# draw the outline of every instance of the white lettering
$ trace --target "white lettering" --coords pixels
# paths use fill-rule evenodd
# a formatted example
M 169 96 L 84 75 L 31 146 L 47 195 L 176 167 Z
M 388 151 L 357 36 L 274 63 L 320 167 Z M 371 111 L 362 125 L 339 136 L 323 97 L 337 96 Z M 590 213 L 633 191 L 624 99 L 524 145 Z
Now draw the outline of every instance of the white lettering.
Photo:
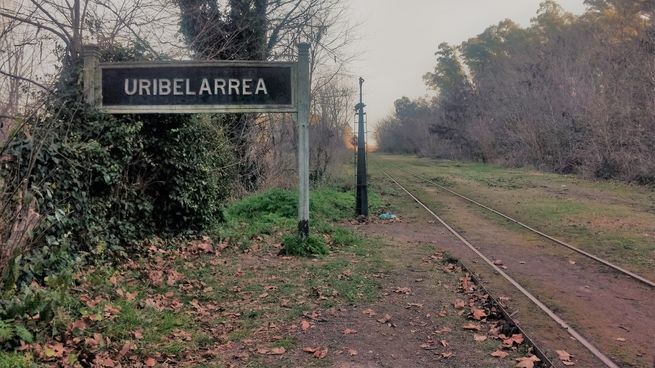
M 190 80 L 188 79 L 186 79 L 186 95 L 196 95 L 196 92 L 190 90 Z
M 171 81 L 168 79 L 161 79 L 158 81 L 159 87 L 159 94 L 162 95 L 170 95 L 171 93 Z
M 260 94 L 260 91 L 264 94 L 268 95 L 268 93 L 266 85 L 263 78 L 260 78 L 258 81 L 255 93 L 256 95 Z
M 226 81 L 223 79 L 215 79 L 214 82 L 214 94 L 217 95 L 219 94 L 219 90 L 220 90 L 222 95 L 225 95 L 226 93 L 225 89 L 226 85 Z
M 213 94 L 212 93 L 210 87 L 209 82 L 207 78 L 203 78 L 200 89 L 198 94 L 201 95 L 204 93 L 206 93 L 209 95 Z
M 232 95 L 234 90 L 234 94 L 239 95 L 240 91 L 239 92 L 240 82 L 238 79 L 229 79 L 229 95 Z
M 137 80 L 135 79 L 130 80 L 132 81 L 131 86 L 132 84 L 132 89 L 130 89 L 130 81 L 129 79 L 125 79 L 125 93 L 130 96 L 135 95 L 137 92 Z
M 251 79 L 244 79 L 242 83 L 242 94 L 245 95 L 252 95 L 253 93 L 251 89 L 253 80 Z
M 182 92 L 182 84 L 184 81 L 184 79 L 180 79 L 176 78 L 177 79 L 173 79 L 173 94 L 176 95 L 181 95 L 185 94 Z
M 139 95 L 150 95 L 151 93 L 150 89 L 151 85 L 151 81 L 146 79 L 139 79 Z
M 224 79 L 218 78 L 213 80 L 213 88 L 211 85 L 211 80 L 207 78 L 201 79 L 199 88 L 193 90 L 192 81 L 191 79 L 176 78 L 172 79 L 153 79 L 124 79 L 124 91 L 126 95 L 131 96 L 135 95 L 150 96 L 165 96 L 172 95 L 179 96 L 186 95 L 190 96 L 199 95 L 239 95 L 248 96 L 264 94 L 268 95 L 268 89 L 264 79 L 260 77 L 256 82 L 253 78 L 238 79 L 234 78 Z

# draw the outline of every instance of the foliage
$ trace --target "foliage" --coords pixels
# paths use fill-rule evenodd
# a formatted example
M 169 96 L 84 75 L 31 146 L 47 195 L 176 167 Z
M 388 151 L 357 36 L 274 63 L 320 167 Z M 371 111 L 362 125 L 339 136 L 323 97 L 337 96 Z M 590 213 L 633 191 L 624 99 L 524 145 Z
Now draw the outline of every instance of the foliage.
M 0 368 L 30 368 L 34 366 L 34 364 L 31 358 L 23 354 L 19 353 L 8 353 L 0 351 Z
M 54 254 L 59 254 L 59 250 L 67 249 L 71 252 L 90 252 L 100 255 L 108 248 L 115 249 L 129 241 L 137 240 L 152 227 L 148 221 L 152 207 L 141 194 L 140 187 L 132 181 L 131 169 L 142 150 L 143 145 L 139 135 L 142 125 L 136 122 L 120 122 L 115 118 L 89 109 L 80 102 L 64 101 L 59 109 L 32 122 L 33 135 L 19 137 L 13 142 L 8 152 L 14 159 L 8 175 L 29 178 L 30 187 L 38 201 L 38 211 L 47 217 L 40 225 L 39 233 L 44 234 L 35 240 L 39 245 L 32 256 L 43 252 L 44 262 L 28 262 L 31 275 L 41 279 L 55 270 L 43 264 Z
M 538 168 L 563 173 L 573 172 L 605 179 L 615 178 L 646 183 L 654 181 L 655 164 L 655 131 L 651 123 L 655 112 L 655 99 L 652 58 L 655 53 L 655 27 L 652 3 L 644 1 L 604 0 L 589 0 L 586 14 L 577 16 L 567 13 L 554 1 L 542 2 L 530 26 L 525 29 L 508 19 L 490 27 L 458 46 L 439 44 L 434 72 L 425 75 L 426 83 L 438 93 L 432 101 L 399 99 L 400 107 L 427 106 L 423 109 L 399 109 L 381 124 L 377 134 L 381 149 L 388 152 L 407 152 L 444 158 L 470 159 Z
M 144 151 L 149 162 L 146 179 L 149 183 L 144 192 L 149 196 L 153 206 L 153 219 L 157 230 L 178 233 L 190 230 L 201 231 L 222 220 L 222 208 L 231 192 L 236 176 L 231 146 L 221 128 L 213 125 L 209 117 L 173 116 L 140 116 L 143 121 Z
M 272 235 L 277 236 L 282 233 L 295 233 L 297 224 L 297 192 L 283 189 L 274 189 L 246 197 L 234 203 L 225 210 L 226 223 L 215 230 L 222 238 L 229 238 L 231 242 L 237 243 L 243 248 L 248 247 L 254 238 L 264 235 Z M 360 239 L 349 230 L 334 226 L 334 222 L 354 217 L 354 206 L 355 200 L 353 191 L 331 186 L 324 186 L 310 192 L 310 232 L 329 238 L 328 245 L 333 246 L 352 246 L 358 244 Z M 304 243 L 299 239 L 292 240 L 293 237 L 287 237 L 291 245 L 301 247 L 309 247 L 316 250 L 322 249 L 315 240 L 310 240 L 310 244 Z M 379 196 L 375 193 L 370 193 L 369 202 L 371 207 L 377 207 L 380 201 Z M 302 252 L 293 254 L 303 255 Z
M 48 334 L 57 332 L 52 322 L 59 308 L 66 303 L 66 290 L 73 285 L 73 271 L 87 262 L 99 263 L 113 257 L 137 251 L 133 246 L 152 234 L 177 234 L 190 231 L 202 231 L 222 220 L 222 207 L 230 193 L 234 180 L 232 151 L 222 131 L 210 125 L 203 119 L 184 116 L 169 118 L 154 116 L 110 116 L 94 110 L 80 102 L 60 100 L 61 106 L 51 106 L 48 113 L 30 122 L 30 135 L 24 134 L 11 143 L 7 152 L 12 159 L 4 163 L 3 178 L 26 177 L 43 219 L 34 232 L 30 248 L 15 253 L 3 275 L 2 297 L 0 301 L 0 321 L 9 321 L 11 327 L 4 342 L 9 347 L 27 339 L 26 331 Z
M 226 212 L 230 219 L 255 219 L 267 215 L 289 218 L 293 218 L 297 213 L 297 197 L 294 192 L 282 189 L 273 189 L 266 192 L 247 197 L 231 205 Z
M 283 253 L 289 255 L 301 256 L 320 255 L 324 255 L 328 253 L 328 249 L 322 236 L 313 234 L 308 237 L 301 237 L 297 235 L 293 235 L 285 236 L 283 240 Z

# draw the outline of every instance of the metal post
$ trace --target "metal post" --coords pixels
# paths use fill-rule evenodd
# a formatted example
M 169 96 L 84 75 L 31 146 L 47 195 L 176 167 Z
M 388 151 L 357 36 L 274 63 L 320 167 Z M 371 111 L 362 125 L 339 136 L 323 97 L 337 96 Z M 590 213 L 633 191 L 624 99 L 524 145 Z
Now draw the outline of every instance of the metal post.
M 83 56 L 84 68 L 83 72 L 84 92 L 85 102 L 92 106 L 98 106 L 100 102 L 100 98 L 99 83 L 98 79 L 99 75 L 99 66 L 100 52 L 97 45 L 89 44 L 83 46 Z
M 298 45 L 299 56 L 297 74 L 297 110 L 298 138 L 298 156 L 299 178 L 299 192 L 298 215 L 299 219 L 298 228 L 298 233 L 301 238 L 305 238 L 309 236 L 309 138 L 310 90 L 310 80 L 309 55 L 310 45 L 306 43 L 302 43 Z
M 363 216 L 368 217 L 368 203 L 367 180 L 366 153 L 366 134 L 364 118 L 365 115 L 364 110 L 365 105 L 363 102 L 363 91 L 362 93 L 364 79 L 360 77 L 359 79 L 360 93 L 360 102 L 355 106 L 359 116 L 358 127 L 357 164 L 357 182 L 356 205 L 356 212 L 358 216 Z

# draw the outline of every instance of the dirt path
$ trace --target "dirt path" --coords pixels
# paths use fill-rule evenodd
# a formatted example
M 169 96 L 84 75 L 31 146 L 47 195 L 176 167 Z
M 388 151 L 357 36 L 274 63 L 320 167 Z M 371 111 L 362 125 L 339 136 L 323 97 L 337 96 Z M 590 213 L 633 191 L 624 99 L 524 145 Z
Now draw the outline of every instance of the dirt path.
M 469 296 L 462 294 L 461 279 L 465 274 L 461 271 L 445 265 L 436 242 L 403 242 L 394 240 L 391 247 L 385 247 L 385 259 L 390 265 L 391 272 L 380 276 L 385 286 L 382 299 L 371 305 L 343 308 L 313 319 L 307 319 L 311 326 L 306 332 L 299 334 L 300 346 L 328 349 L 331 356 L 331 366 L 347 368 L 411 367 L 513 367 L 516 363 L 515 359 L 527 355 L 525 347 L 507 350 L 511 355 L 502 359 L 490 356 L 502 344 L 487 333 L 497 323 L 493 320 L 478 322 L 469 319 L 469 307 L 457 309 L 453 304 L 457 299 L 468 300 Z M 356 225 L 356 231 L 376 236 L 408 227 L 402 223 Z M 463 326 L 471 322 L 480 323 L 480 331 L 465 330 Z M 475 341 L 474 334 L 482 335 L 486 341 Z M 381 242 L 389 243 L 389 238 L 385 237 Z
M 452 197 L 423 186 L 411 185 L 419 190 L 419 197 L 432 205 L 463 233 L 465 237 L 490 258 L 502 261 L 507 272 L 527 287 L 571 324 L 580 330 L 606 353 L 626 367 L 653 367 L 652 345 L 655 340 L 655 319 L 650 317 L 655 307 L 655 300 L 652 290 L 606 269 L 569 251 L 558 248 L 540 239 L 492 219 Z M 476 272 L 481 272 L 494 289 L 512 296 L 520 309 L 517 315 L 534 335 L 550 349 L 567 349 L 577 355 L 582 366 L 594 367 L 598 363 L 576 344 L 571 344 L 561 330 L 546 321 L 528 305 L 521 306 L 520 297 L 482 265 L 476 265 L 477 259 L 459 243 L 434 227 L 424 226 L 430 220 L 411 205 L 401 203 L 403 199 L 397 196 L 394 201 L 396 205 L 406 210 L 409 216 L 401 228 L 381 230 L 396 240 L 416 242 L 439 239 L 442 246 L 456 256 L 473 265 Z

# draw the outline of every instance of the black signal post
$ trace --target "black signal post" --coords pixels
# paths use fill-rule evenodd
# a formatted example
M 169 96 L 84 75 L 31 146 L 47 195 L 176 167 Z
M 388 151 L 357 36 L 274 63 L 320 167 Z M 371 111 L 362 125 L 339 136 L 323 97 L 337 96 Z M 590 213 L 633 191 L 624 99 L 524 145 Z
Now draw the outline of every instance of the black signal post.
M 355 106 L 358 116 L 358 131 L 357 154 L 357 182 L 356 205 L 356 212 L 358 216 L 363 216 L 368 217 L 368 203 L 367 180 L 366 151 L 366 140 L 365 117 L 364 107 L 366 106 L 363 102 L 362 90 L 364 79 L 360 77 L 359 79 L 360 93 L 360 102 Z

